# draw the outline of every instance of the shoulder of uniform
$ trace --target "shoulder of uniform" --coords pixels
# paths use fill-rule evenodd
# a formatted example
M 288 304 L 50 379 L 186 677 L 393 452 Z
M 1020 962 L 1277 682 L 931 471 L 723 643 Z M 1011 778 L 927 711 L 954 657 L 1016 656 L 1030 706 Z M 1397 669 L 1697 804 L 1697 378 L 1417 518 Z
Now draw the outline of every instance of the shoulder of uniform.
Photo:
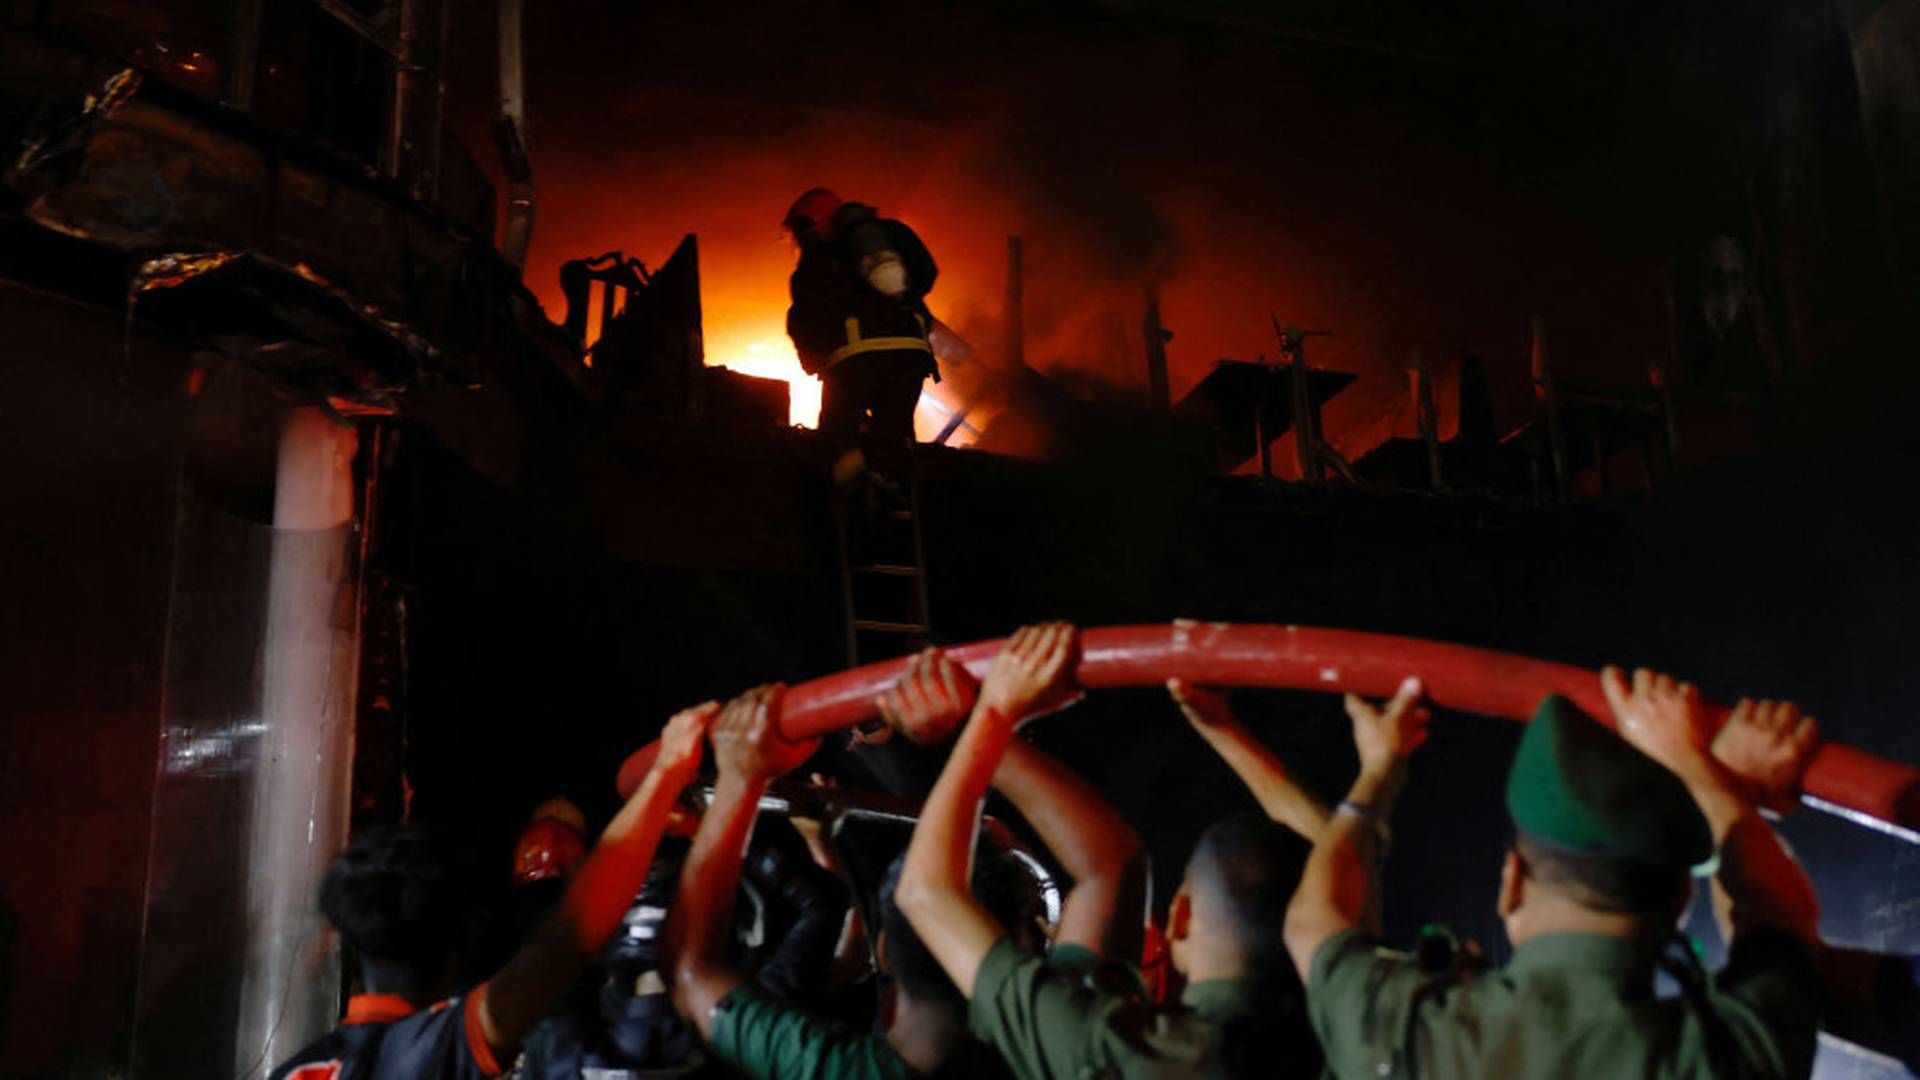
M 1103 1027 L 1120 1043 L 1119 1057 L 1143 1057 L 1172 1062 L 1198 1062 L 1205 1058 L 1214 1035 L 1211 1025 L 1188 1010 L 1161 1008 L 1139 996 L 1116 1000 L 1107 1013 Z

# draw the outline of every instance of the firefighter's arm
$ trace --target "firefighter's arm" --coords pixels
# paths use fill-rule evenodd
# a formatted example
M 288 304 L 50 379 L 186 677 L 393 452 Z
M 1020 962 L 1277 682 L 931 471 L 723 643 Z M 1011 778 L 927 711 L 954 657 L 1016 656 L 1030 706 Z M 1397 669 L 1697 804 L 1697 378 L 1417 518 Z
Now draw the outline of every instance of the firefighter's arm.
M 909 279 L 905 262 L 897 252 L 889 249 L 864 257 L 860 266 L 861 273 L 870 286 L 889 298 L 900 298 L 906 294 L 909 286 Z
M 577 977 L 586 958 L 598 952 L 632 904 L 645 879 L 674 804 L 699 769 L 702 737 L 720 708 L 710 703 L 680 713 L 669 721 L 660 739 L 661 750 L 644 780 L 609 825 L 572 880 L 561 904 L 540 924 L 507 964 L 488 981 L 478 1011 L 480 1032 L 497 1059 L 507 1060 Z
M 846 249 L 859 257 L 858 273 L 872 288 L 893 299 L 905 296 L 911 284 L 907 263 L 885 227 L 878 221 L 869 219 L 855 224 L 844 232 L 842 241 Z

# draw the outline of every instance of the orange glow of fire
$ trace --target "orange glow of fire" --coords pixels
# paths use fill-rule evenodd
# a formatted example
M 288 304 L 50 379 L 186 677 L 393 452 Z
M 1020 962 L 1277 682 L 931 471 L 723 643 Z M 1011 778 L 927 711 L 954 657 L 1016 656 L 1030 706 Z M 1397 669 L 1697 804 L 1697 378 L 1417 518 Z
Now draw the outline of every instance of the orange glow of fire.
M 783 330 L 754 323 L 736 323 L 709 327 L 705 333 L 707 363 L 711 366 L 723 366 L 744 374 L 788 382 L 789 391 L 789 423 L 810 429 L 817 426 L 821 403 L 821 386 L 819 380 L 803 371 L 793 347 Z
M 722 366 L 743 374 L 784 381 L 789 385 L 789 423 L 800 428 L 817 428 L 821 404 L 821 381 L 803 371 L 791 343 L 782 330 L 750 322 L 717 326 L 706 333 L 709 366 Z M 953 414 L 953 406 L 930 386 L 923 391 L 915 411 L 915 430 L 917 439 L 930 442 L 947 423 Z M 971 426 L 961 426 L 947 439 L 947 446 L 970 446 L 977 434 Z

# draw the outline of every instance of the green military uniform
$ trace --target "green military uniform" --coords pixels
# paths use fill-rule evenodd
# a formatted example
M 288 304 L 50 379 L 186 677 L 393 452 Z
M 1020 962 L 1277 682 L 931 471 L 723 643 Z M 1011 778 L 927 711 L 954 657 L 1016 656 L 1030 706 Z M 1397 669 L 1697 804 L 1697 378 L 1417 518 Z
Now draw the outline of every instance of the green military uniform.
M 1024 954 L 1003 937 L 987 954 L 977 975 L 970 1005 L 970 1025 L 975 1035 L 999 1050 L 1020 1080 L 1074 1080 L 1078 1078 L 1189 1076 L 1217 1077 L 1314 1075 L 1321 1059 L 1303 1022 L 1299 1003 L 1264 995 L 1254 980 L 1220 980 L 1191 984 L 1182 995 L 1181 1009 L 1162 1009 L 1147 1000 L 1136 977 L 1099 966 L 1089 951 L 1068 947 L 1056 950 L 1051 960 Z
M 752 984 L 742 984 L 724 997 L 715 1011 L 710 1040 L 711 1053 L 733 1071 L 752 1080 L 910 1080 L 917 1076 L 880 1033 L 865 1032 L 819 1017 L 777 999 Z M 945 1064 L 936 1075 L 959 1077 L 997 1077 L 1006 1072 L 990 1049 L 975 1044 Z
M 1783 932 L 1762 929 L 1734 941 L 1726 968 L 1709 981 L 1682 950 L 1682 997 L 1659 1000 L 1653 992 L 1659 950 L 1627 939 L 1593 934 L 1547 934 L 1520 943 L 1505 968 L 1428 971 L 1405 956 L 1385 952 L 1354 930 L 1337 934 L 1317 949 L 1306 984 L 1310 1015 L 1332 1074 L 1342 1078 L 1419 1077 L 1585 1078 L 1590 1077 L 1806 1077 L 1811 1070 L 1820 1000 L 1819 983 L 1805 945 Z M 1573 853 L 1680 869 L 1711 857 L 1712 837 L 1692 798 L 1677 778 L 1563 699 L 1549 698 L 1523 736 L 1509 779 L 1508 805 L 1518 830 L 1533 843 Z

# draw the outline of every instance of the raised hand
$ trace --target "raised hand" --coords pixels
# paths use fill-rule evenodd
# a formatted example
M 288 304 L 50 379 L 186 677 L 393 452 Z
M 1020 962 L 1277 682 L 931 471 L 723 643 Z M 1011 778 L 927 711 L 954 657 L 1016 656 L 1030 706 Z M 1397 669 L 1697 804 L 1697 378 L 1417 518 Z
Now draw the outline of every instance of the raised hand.
M 1601 673 L 1602 689 L 1615 716 L 1617 730 L 1626 741 L 1690 783 L 1712 772 L 1705 715 L 1694 686 L 1644 668 L 1634 671 L 1630 686 L 1620 667 L 1608 666 Z
M 1168 679 L 1167 689 L 1189 723 L 1204 735 L 1209 730 L 1238 724 L 1223 692 L 1215 689 L 1197 686 L 1182 678 Z
M 1805 770 L 1820 745 L 1820 731 L 1814 718 L 1802 715 L 1794 703 L 1741 699 L 1711 743 L 1711 754 L 1740 780 L 1755 803 L 1781 814 L 1796 806 Z
M 1079 630 L 1068 622 L 1050 622 L 1020 628 L 1006 643 L 991 665 L 981 687 L 978 705 L 1014 723 L 1070 704 L 1079 694 L 1072 677 L 1079 657 Z
M 1394 697 L 1378 708 L 1353 693 L 1346 695 L 1344 704 L 1352 723 L 1354 739 L 1363 774 L 1390 770 L 1410 756 L 1428 737 L 1429 711 L 1419 703 L 1425 691 L 1419 679 L 1410 677 L 1403 681 Z
M 949 739 L 972 710 L 979 696 L 979 687 L 962 666 L 949 658 L 941 649 L 933 646 L 910 658 L 902 678 L 878 697 L 876 704 L 888 727 L 916 743 L 924 745 L 937 744 Z
M 767 684 L 745 692 L 727 703 L 712 727 L 711 736 L 717 767 L 722 775 L 764 780 L 775 778 L 802 765 L 818 746 L 818 740 L 790 741 L 780 731 L 772 712 L 785 688 L 783 684 Z
M 710 701 L 682 710 L 671 717 L 663 729 L 659 742 L 660 749 L 652 767 L 664 777 L 686 783 L 698 770 L 702 755 L 702 741 L 721 709 L 719 703 Z

